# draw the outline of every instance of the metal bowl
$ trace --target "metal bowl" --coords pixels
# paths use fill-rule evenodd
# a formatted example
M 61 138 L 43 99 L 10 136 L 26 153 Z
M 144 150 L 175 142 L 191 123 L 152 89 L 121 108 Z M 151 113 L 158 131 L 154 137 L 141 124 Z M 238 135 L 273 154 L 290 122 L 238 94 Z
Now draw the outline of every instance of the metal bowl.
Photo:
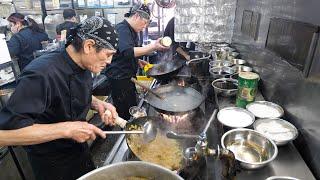
M 256 101 L 251 103 L 246 106 L 246 109 L 254 114 L 256 117 L 261 118 L 279 118 L 283 116 L 284 112 L 283 108 L 280 106 L 274 103 L 266 101 Z
M 210 68 L 217 67 L 229 67 L 233 65 L 234 64 L 230 61 L 220 60 L 216 60 L 214 61 L 210 61 L 209 64 Z
M 260 133 L 254 130 L 242 128 L 238 129 L 234 129 L 227 132 L 223 135 L 221 139 L 221 143 L 222 147 L 228 149 L 234 153 L 235 157 L 240 163 L 241 167 L 248 169 L 256 169 L 261 168 L 265 166 L 276 158 L 278 151 L 276 144 L 272 140 Z
M 84 175 L 77 180 L 98 180 L 115 179 L 119 180 L 132 179 L 166 179 L 179 180 L 183 180 L 182 178 L 173 172 L 161 166 L 154 164 L 142 161 L 129 161 L 125 162 L 122 162 L 113 164 L 96 169 Z
M 238 88 L 238 81 L 234 79 L 228 78 L 220 78 L 222 79 L 217 79 L 212 82 L 212 85 L 215 91 L 215 93 L 219 94 L 223 96 L 228 97 L 236 95 Z
M 220 78 L 224 78 L 231 75 L 235 73 L 235 72 L 232 68 L 228 67 L 227 67 L 221 66 L 223 67 L 214 67 L 210 69 L 209 70 L 210 74 L 214 77 L 213 78 L 217 79 Z
M 277 118 L 273 118 L 275 119 L 258 119 L 253 125 L 254 129 L 259 132 L 263 134 L 271 139 L 279 146 L 284 145 L 292 141 L 297 138 L 298 134 L 298 131 L 296 127 L 287 121 Z
M 253 114 L 245 109 L 237 107 L 227 107 L 222 109 L 218 112 L 217 117 L 218 121 L 225 126 L 231 128 L 242 128 L 251 126 L 255 120 L 255 118 Z
M 231 61 L 232 60 L 238 56 L 239 54 L 240 53 L 233 51 L 235 52 L 229 52 L 228 55 L 227 59 Z
M 252 70 L 252 68 L 247 66 L 240 65 L 236 65 L 232 67 L 233 69 L 236 73 L 243 72 L 251 72 Z
M 266 179 L 264 180 L 300 180 L 298 179 L 293 177 L 285 176 L 271 176 Z
M 232 62 L 233 64 L 238 65 L 242 65 L 246 63 L 246 60 L 240 59 L 233 59 Z

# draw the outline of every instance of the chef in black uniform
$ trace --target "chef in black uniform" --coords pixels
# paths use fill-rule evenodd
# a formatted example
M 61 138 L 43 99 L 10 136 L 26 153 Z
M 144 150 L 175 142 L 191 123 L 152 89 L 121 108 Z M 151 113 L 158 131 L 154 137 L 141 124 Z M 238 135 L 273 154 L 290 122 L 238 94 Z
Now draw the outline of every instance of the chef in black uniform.
M 56 31 L 57 35 L 61 35 L 61 31 L 64 30 L 66 30 L 68 35 L 71 28 L 75 27 L 77 24 L 76 13 L 74 9 L 65 9 L 64 8 L 63 13 L 64 22 L 56 26 Z
M 71 32 L 71 35 L 67 41 L 69 45 L 65 48 L 41 56 L 30 63 L 21 74 L 15 91 L 4 108 L 0 111 L 0 132 L 9 133 L 13 131 L 20 133 L 13 136 L 18 138 L 11 143 L 19 144 L 38 144 L 25 147 L 36 178 L 38 180 L 70 180 L 75 179 L 94 169 L 95 167 L 90 156 L 88 145 L 85 141 L 96 138 L 96 134 L 104 138 L 106 137 L 100 129 L 87 123 L 85 119 L 88 111 L 91 108 L 99 112 L 102 120 L 107 124 L 113 124 L 117 114 L 115 108 L 110 104 L 97 99 L 92 96 L 92 73 L 97 73 L 104 69 L 107 64 L 111 62 L 112 57 L 116 52 L 118 44 L 118 35 L 110 22 L 100 17 L 93 17 L 87 19 Z M 108 108 L 111 114 L 105 112 Z M 7 142 L 0 141 L 5 144 L 11 144 Z
M 164 50 L 168 48 L 161 45 L 160 38 L 153 43 L 139 48 L 138 40 L 139 41 L 138 33 L 148 26 L 150 19 L 150 10 L 146 5 L 142 4 L 138 4 L 131 8 L 129 12 L 125 14 L 126 19 L 120 23 L 116 25 L 116 29 L 119 34 L 119 51 L 114 57 L 111 64 L 107 67 L 105 73 L 110 80 L 111 84 L 111 95 L 115 106 L 120 117 L 122 117 L 126 119 L 130 119 L 129 108 L 136 105 L 137 105 L 136 98 L 136 91 L 135 84 L 130 81 L 130 78 L 135 77 L 137 72 L 138 66 L 143 67 L 147 62 L 138 59 L 139 57 L 150 53 L 156 50 Z

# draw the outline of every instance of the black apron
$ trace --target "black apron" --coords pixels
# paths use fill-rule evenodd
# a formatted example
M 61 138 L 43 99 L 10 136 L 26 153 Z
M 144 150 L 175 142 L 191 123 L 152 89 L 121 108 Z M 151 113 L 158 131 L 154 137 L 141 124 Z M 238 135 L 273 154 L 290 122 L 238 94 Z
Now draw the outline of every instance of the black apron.
M 63 153 L 59 153 L 49 154 L 45 156 L 43 155 L 36 155 L 28 152 L 28 157 L 31 164 L 33 168 L 33 170 L 36 180 L 72 180 L 76 179 L 89 172 L 95 169 L 94 163 L 91 158 L 88 146 L 84 151 L 72 151 Z

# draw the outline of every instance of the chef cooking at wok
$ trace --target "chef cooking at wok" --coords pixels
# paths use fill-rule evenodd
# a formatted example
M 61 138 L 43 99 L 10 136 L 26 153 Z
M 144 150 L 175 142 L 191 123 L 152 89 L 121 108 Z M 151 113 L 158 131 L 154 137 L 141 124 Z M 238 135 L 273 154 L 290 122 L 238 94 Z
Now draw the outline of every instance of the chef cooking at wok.
M 110 22 L 100 17 L 92 17 L 87 19 L 70 32 L 72 34 L 68 37 L 66 47 L 39 57 L 28 65 L 21 74 L 15 91 L 4 108 L 0 111 L 0 143 L 4 145 L 17 144 L 21 145 L 38 144 L 36 145 L 25 146 L 33 171 L 37 180 L 71 180 L 79 177 L 95 168 L 89 152 L 89 148 L 85 141 L 96 138 L 97 135 L 105 139 L 105 134 L 98 128 L 84 121 L 88 110 L 91 108 L 99 112 L 102 120 L 107 124 L 114 124 L 114 120 L 118 115 L 113 105 L 104 102 L 92 96 L 92 77 L 91 73 L 99 73 L 111 60 L 116 51 L 118 44 L 118 35 Z M 112 112 L 110 114 L 105 114 L 106 109 Z
M 135 84 L 129 80 L 133 77 L 135 77 L 138 69 L 138 65 L 142 67 L 148 64 L 146 61 L 139 60 L 138 57 L 145 55 L 157 50 L 165 50 L 169 48 L 164 46 L 160 42 L 161 38 L 157 39 L 154 43 L 141 47 L 140 48 L 138 44 L 139 40 L 138 33 L 148 26 L 150 19 L 150 10 L 146 5 L 142 4 L 137 4 L 131 8 L 129 12 L 125 14 L 126 19 L 120 23 L 116 25 L 116 29 L 119 34 L 119 51 L 114 57 L 111 64 L 106 68 L 105 73 L 110 80 L 111 84 L 111 95 L 115 106 L 120 117 L 126 119 L 130 119 L 129 108 L 137 105 Z

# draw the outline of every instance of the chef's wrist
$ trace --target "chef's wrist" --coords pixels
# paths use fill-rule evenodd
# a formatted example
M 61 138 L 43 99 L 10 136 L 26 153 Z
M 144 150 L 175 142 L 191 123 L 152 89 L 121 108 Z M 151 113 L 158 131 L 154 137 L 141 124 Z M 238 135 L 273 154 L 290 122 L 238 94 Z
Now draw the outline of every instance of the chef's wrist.
M 151 51 L 156 51 L 157 49 L 157 47 L 156 42 L 154 43 L 149 44 L 149 45 L 151 49 Z
M 58 123 L 54 124 L 58 127 L 54 128 L 59 131 L 56 133 L 60 135 L 58 136 L 61 136 L 61 138 L 67 139 L 71 138 L 71 133 L 72 135 L 70 128 L 68 128 L 70 123 L 71 122 L 60 122 L 62 123 Z

